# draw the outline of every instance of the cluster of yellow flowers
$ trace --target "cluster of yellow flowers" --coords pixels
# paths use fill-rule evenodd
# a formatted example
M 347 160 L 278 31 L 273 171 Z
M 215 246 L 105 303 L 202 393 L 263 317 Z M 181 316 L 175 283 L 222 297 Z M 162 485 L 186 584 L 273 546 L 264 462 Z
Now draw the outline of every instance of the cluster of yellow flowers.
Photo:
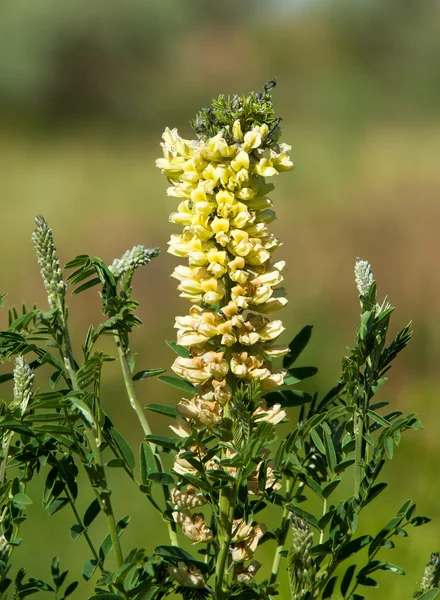
M 269 133 L 267 125 L 256 126 L 244 134 L 238 120 L 232 127 L 233 141 L 229 144 L 221 133 L 206 141 L 191 141 L 182 139 L 176 130 L 167 129 L 163 135 L 163 157 L 155 162 L 172 184 L 168 189 L 168 194 L 182 199 L 176 211 L 169 216 L 172 222 L 183 226 L 183 232 L 170 236 L 169 253 L 188 259 L 188 266 L 178 266 L 172 275 L 179 280 L 180 295 L 194 303 L 187 316 L 176 318 L 177 342 L 190 350 L 190 358 L 178 357 L 173 366 L 175 373 L 197 386 L 193 400 L 183 400 L 177 408 L 181 416 L 178 434 L 188 436 L 191 430 L 183 422 L 209 427 L 221 421 L 223 408 L 231 398 L 231 389 L 227 382 L 228 373 L 232 373 L 239 381 L 248 382 L 258 380 L 262 389 L 267 390 L 283 384 L 284 371 L 272 371 L 270 358 L 282 356 L 288 349 L 273 344 L 284 329 L 280 320 L 271 321 L 262 314 L 278 310 L 287 303 L 283 289 L 277 287 L 283 280 L 284 261 L 272 262 L 272 253 L 281 243 L 267 230 L 267 224 L 276 218 L 267 194 L 274 188 L 265 179 L 292 168 L 289 145 L 281 144 L 272 148 L 265 147 L 265 139 Z M 220 346 L 230 351 L 219 351 Z
M 268 147 L 266 141 L 270 133 L 267 125 L 256 126 L 243 134 L 239 121 L 235 121 L 229 143 L 221 133 L 205 141 L 183 140 L 176 130 L 165 130 L 162 146 L 164 157 L 155 162 L 171 183 L 167 194 L 181 199 L 176 212 L 171 213 L 170 221 L 183 227 L 183 232 L 170 236 L 169 253 L 188 260 L 188 264 L 176 267 L 172 275 L 179 281 L 179 293 L 193 304 L 188 315 L 176 318 L 177 343 L 189 350 L 189 357 L 177 356 L 172 368 L 176 374 L 195 385 L 195 395 L 190 399 L 182 399 L 177 406 L 178 417 L 171 429 L 184 439 L 191 435 L 191 427 L 210 429 L 222 421 L 224 411 L 240 381 L 245 384 L 257 380 L 262 390 L 267 391 L 283 384 L 285 371 L 273 370 L 271 360 L 288 352 L 288 347 L 274 344 L 284 329 L 281 320 L 271 320 L 264 315 L 282 308 L 287 302 L 283 289 L 278 287 L 283 280 L 284 261 L 274 262 L 271 255 L 281 244 L 268 230 L 267 225 L 276 218 L 268 194 L 274 187 L 265 180 L 291 168 L 290 147 L 284 144 Z M 190 485 L 185 491 L 176 488 L 171 491 L 171 501 L 174 507 L 173 519 L 192 543 L 210 543 L 215 535 L 207 524 L 203 513 L 190 511 L 205 504 L 204 496 Z M 253 577 L 260 565 L 252 559 L 259 542 L 266 530 L 265 526 L 240 519 L 233 521 L 229 549 L 236 579 L 246 581 Z M 279 489 L 280 485 L 274 477 L 272 462 L 259 462 L 248 480 L 248 493 L 263 494 L 258 485 L 260 470 L 265 463 L 267 488 Z M 255 420 L 265 420 L 277 425 L 287 415 L 279 404 L 268 408 L 264 400 L 254 413 Z M 198 472 L 181 451 L 175 457 L 173 468 L 176 474 L 198 476 Z M 191 587 L 202 585 L 200 575 L 175 569 L 171 575 L 177 580 L 186 580 Z M 219 471 L 219 457 L 213 457 L 205 465 L 206 473 Z M 202 458 L 207 449 L 193 447 Z M 234 476 L 236 468 L 227 466 L 228 473 Z

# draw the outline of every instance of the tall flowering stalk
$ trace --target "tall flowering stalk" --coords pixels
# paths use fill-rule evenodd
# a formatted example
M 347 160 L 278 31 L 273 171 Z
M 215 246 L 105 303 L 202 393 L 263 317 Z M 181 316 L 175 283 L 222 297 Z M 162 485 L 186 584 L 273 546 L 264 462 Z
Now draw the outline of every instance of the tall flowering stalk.
M 189 437 L 193 431 L 218 426 L 233 415 L 238 390 L 245 390 L 254 381 L 262 392 L 282 386 L 286 371 L 274 368 L 271 360 L 287 353 L 288 347 L 274 345 L 284 329 L 281 320 L 271 320 L 265 315 L 282 308 L 287 302 L 283 288 L 278 287 L 283 280 L 284 261 L 275 261 L 272 255 L 281 244 L 269 230 L 268 224 L 277 218 L 268 195 L 274 188 L 267 180 L 293 168 L 290 158 L 290 146 L 278 143 L 279 123 L 274 116 L 271 98 L 266 88 L 265 93 L 227 99 L 221 97 L 198 115 L 193 125 L 198 135 L 198 140 L 184 140 L 175 130 L 165 129 L 162 145 L 164 157 L 155 162 L 170 181 L 168 195 L 181 199 L 176 211 L 170 215 L 170 222 L 183 227 L 183 232 L 171 235 L 168 252 L 188 262 L 175 268 L 172 276 L 179 281 L 178 290 L 192 305 L 187 315 L 176 317 L 177 344 L 188 351 L 177 357 L 172 367 L 175 373 L 195 386 L 193 398 L 181 400 L 177 407 L 178 418 L 173 430 L 182 437 Z M 216 590 L 220 593 L 227 572 L 231 572 L 231 564 L 240 565 L 235 577 L 244 577 L 243 563 L 250 560 L 265 530 L 265 526 L 234 518 L 234 498 L 242 475 L 237 468 L 230 484 L 221 488 L 214 534 L 204 521 L 203 514 L 192 514 L 176 493 L 176 512 L 172 514 L 185 535 L 194 542 L 213 543 L 217 555 Z M 254 414 L 276 423 L 286 416 L 279 405 L 270 409 L 256 404 Z M 224 447 L 220 456 L 212 457 L 213 463 L 232 457 L 238 448 L 234 444 Z M 182 472 L 182 463 L 178 456 L 173 470 Z M 247 574 L 251 579 L 252 567 Z

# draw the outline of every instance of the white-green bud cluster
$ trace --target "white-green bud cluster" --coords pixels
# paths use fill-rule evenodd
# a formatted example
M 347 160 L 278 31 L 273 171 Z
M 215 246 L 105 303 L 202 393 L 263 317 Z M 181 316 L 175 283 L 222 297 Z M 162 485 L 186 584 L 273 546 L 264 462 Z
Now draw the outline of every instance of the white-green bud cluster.
M 16 360 L 16 365 L 13 373 L 14 379 L 13 401 L 10 406 L 15 409 L 19 407 L 21 414 L 24 414 L 31 397 L 34 374 L 32 370 L 23 357 L 19 356 Z
M 440 561 L 439 552 L 434 552 L 436 553 L 432 553 L 430 562 L 426 566 L 418 595 L 420 595 L 433 589 L 437 587 L 440 581 Z
M 126 251 L 122 257 L 115 259 L 109 267 L 109 269 L 115 278 L 118 278 L 130 270 L 134 271 L 138 267 L 148 264 L 154 257 L 158 256 L 160 251 L 159 248 L 148 248 L 142 245 L 136 245 L 130 250 Z
M 36 228 L 32 235 L 32 240 L 34 245 L 39 266 L 48 297 L 49 307 L 54 310 L 58 305 L 58 301 L 63 301 L 65 296 L 66 286 L 63 279 L 59 261 L 54 243 L 52 230 L 42 216 L 35 217 Z
M 355 279 L 359 294 L 363 296 L 367 295 L 373 282 L 373 275 L 372 271 L 371 266 L 368 262 L 357 257 L 354 271 L 355 273 Z
M 313 545 L 313 535 L 306 521 L 293 515 L 291 519 L 292 527 L 292 547 L 288 554 L 288 564 L 289 576 L 292 594 L 292 600 L 303 600 L 307 597 L 307 593 L 313 592 L 316 580 L 316 566 L 311 555 L 311 549 Z

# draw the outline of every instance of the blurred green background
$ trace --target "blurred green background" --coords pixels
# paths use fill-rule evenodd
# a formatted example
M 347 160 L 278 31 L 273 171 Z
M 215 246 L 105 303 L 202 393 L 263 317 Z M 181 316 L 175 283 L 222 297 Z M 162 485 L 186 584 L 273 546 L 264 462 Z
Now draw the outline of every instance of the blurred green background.
M 186 313 L 188 306 L 178 295 L 169 275 L 177 261 L 166 253 L 166 242 L 175 228 L 167 222 L 177 200 L 166 197 L 166 181 L 154 165 L 163 128 L 176 126 L 184 137 L 191 137 L 188 122 L 198 109 L 220 93 L 246 93 L 276 76 L 275 102 L 278 114 L 283 116 L 284 141 L 293 145 L 294 172 L 280 177 L 273 197 L 279 218 L 272 228 L 285 243 L 277 255 L 288 262 L 286 281 L 290 302 L 284 313 L 286 342 L 305 324 L 315 324 L 313 340 L 303 360 L 320 368 L 315 384 L 323 392 L 335 383 L 346 346 L 352 342 L 359 311 L 352 271 L 356 255 L 371 261 L 381 297 L 387 294 L 396 307 L 394 329 L 414 319 L 414 339 L 390 374 L 390 381 L 380 393 L 397 410 L 418 412 L 426 429 L 421 433 L 407 433 L 394 461 L 385 471 L 392 485 L 362 522 L 361 529 L 377 531 L 408 497 L 418 502 L 419 513 L 431 516 L 434 522 L 414 532 L 383 556 L 405 568 L 408 577 L 380 576 L 380 590 L 367 590 L 367 597 L 394 600 L 410 597 L 430 554 L 440 546 L 438 402 L 440 343 L 440 282 L 438 265 L 440 208 L 440 3 L 436 0 L 281 1 L 121 0 L 5 0 L 0 5 L 0 139 L 1 257 L 0 292 L 8 292 L 7 304 L 47 304 L 30 241 L 34 215 L 43 214 L 53 228 L 62 263 L 80 253 L 96 254 L 109 262 L 136 243 L 162 247 L 162 255 L 135 277 L 135 293 L 145 325 L 133 335 L 132 349 L 139 353 L 139 368 L 169 367 L 174 357 L 162 340 L 174 338 L 174 315 Z M 69 526 L 74 523 L 67 508 L 50 518 L 40 508 L 41 481 L 30 490 L 34 500 L 22 530 L 24 541 L 14 556 L 33 576 L 48 577 L 51 558 L 57 554 L 77 579 L 89 554 L 84 540 L 70 541 Z M 123 538 L 124 550 L 146 546 L 150 551 L 165 538 L 165 528 L 122 474 L 111 472 L 117 518 L 130 512 L 133 520 Z M 125 398 L 116 364 L 107 367 L 104 406 L 135 448 L 141 439 L 141 431 Z M 70 301 L 73 336 L 78 353 L 89 323 L 99 322 L 99 299 L 92 290 Z M 177 402 L 180 396 L 154 380 L 139 382 L 142 402 Z M 106 533 L 105 523 L 98 519 L 90 531 L 98 544 Z M 267 542 L 256 557 L 267 564 L 275 546 Z M 82 583 L 73 597 L 86 599 L 93 587 Z M 154 430 L 165 434 L 168 422 L 158 417 L 153 420 Z M 79 504 L 84 509 L 91 499 L 88 489 Z M 6 327 L 6 311 L 0 312 L 1 327 Z M 281 598 L 289 597 L 284 579 Z

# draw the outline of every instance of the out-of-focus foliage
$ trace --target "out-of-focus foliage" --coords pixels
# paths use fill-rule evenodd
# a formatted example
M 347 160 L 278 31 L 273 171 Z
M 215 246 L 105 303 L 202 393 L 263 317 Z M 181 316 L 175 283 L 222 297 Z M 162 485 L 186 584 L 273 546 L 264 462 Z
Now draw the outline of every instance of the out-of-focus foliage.
M 193 106 L 220 77 L 232 87 L 250 76 L 259 76 L 263 82 L 276 74 L 290 90 L 291 108 L 312 118 L 329 117 L 336 107 L 342 121 L 361 114 L 365 117 L 429 116 L 438 111 L 440 47 L 439 34 L 440 9 L 437 0 L 402 0 L 349 2 L 345 0 L 328 3 L 313 1 L 302 7 L 294 0 L 279 4 L 253 0 L 207 3 L 199 0 L 183 3 L 178 0 L 78 0 L 74 2 L 49 0 L 5 0 L 0 7 L 0 100 L 6 112 L 53 118 L 79 115 L 120 122 L 150 124 L 157 120 L 159 108 L 166 119 L 189 106 Z

